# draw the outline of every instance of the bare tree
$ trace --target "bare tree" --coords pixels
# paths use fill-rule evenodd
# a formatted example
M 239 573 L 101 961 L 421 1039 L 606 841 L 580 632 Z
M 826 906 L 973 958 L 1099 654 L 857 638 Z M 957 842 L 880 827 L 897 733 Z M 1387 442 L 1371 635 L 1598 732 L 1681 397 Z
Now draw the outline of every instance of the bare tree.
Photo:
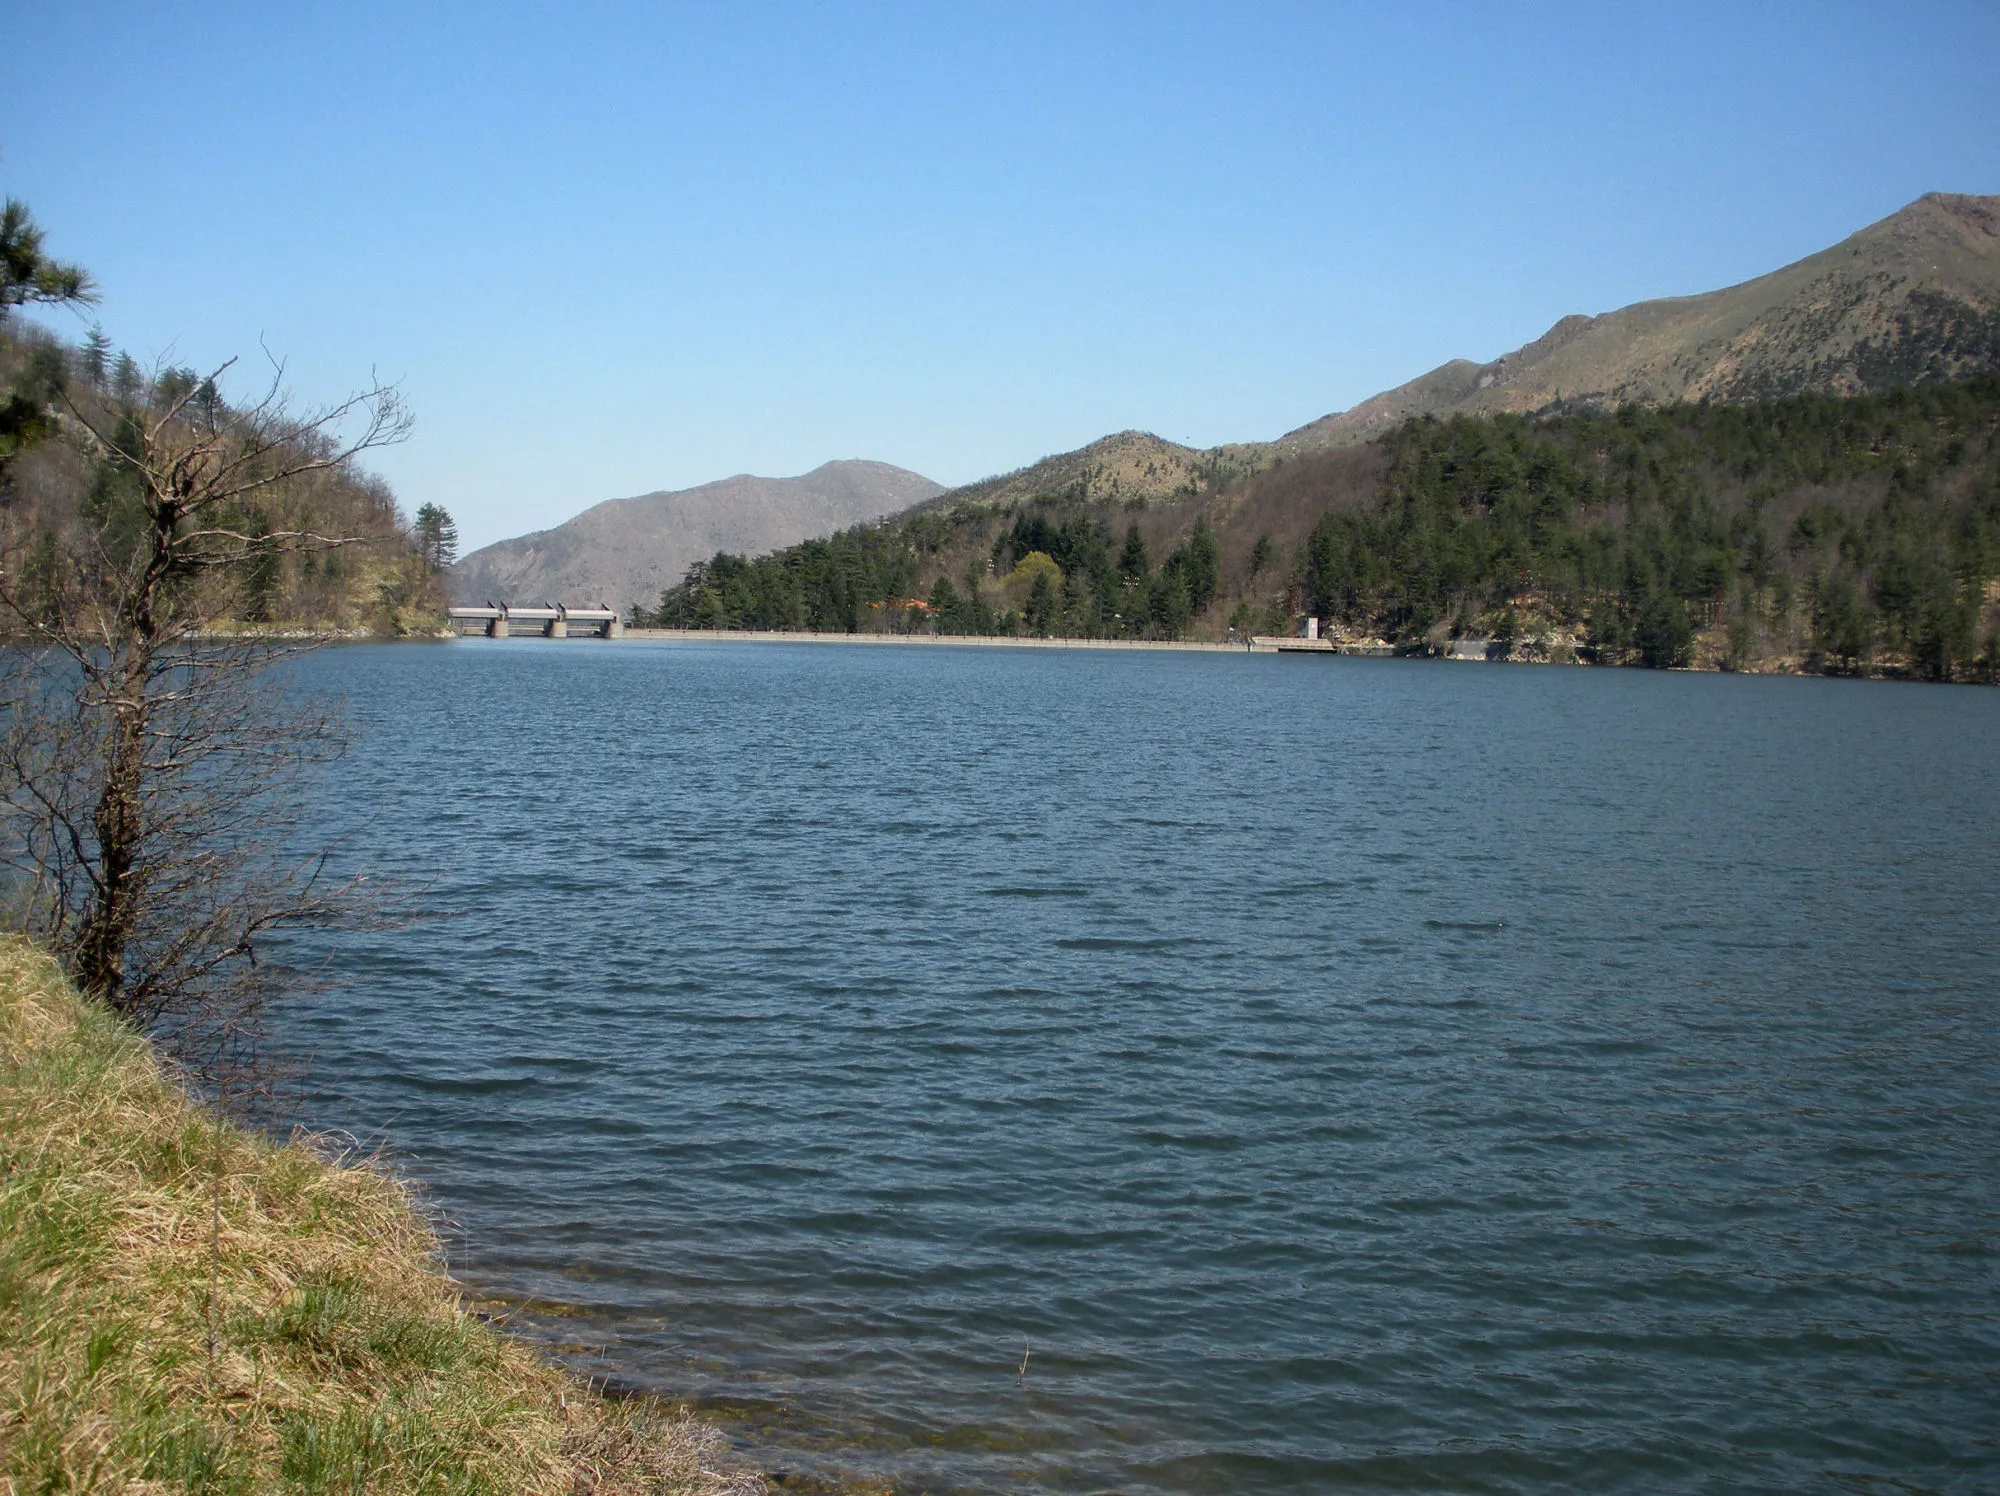
M 402 439 L 410 425 L 394 390 L 378 383 L 330 407 L 300 412 L 286 396 L 278 367 L 260 399 L 239 409 L 217 393 L 226 364 L 205 379 L 155 378 L 150 396 L 129 403 L 83 390 L 62 395 L 62 435 L 84 454 L 90 485 L 61 526 L 0 518 L 0 624 L 14 637 L 0 713 L 0 865 L 10 870 L 28 925 L 52 943 L 81 988 L 140 1024 L 185 1031 L 235 1022 L 263 999 L 259 943 L 275 929 L 350 919 L 364 906 L 356 883 L 328 877 L 326 852 L 301 853 L 297 837 L 307 780 L 344 742 L 329 711 L 296 697 L 279 666 L 313 641 L 260 637 L 240 631 L 243 589 L 282 555 L 354 546 L 361 537 L 315 524 L 314 486 L 340 479 L 362 453 Z

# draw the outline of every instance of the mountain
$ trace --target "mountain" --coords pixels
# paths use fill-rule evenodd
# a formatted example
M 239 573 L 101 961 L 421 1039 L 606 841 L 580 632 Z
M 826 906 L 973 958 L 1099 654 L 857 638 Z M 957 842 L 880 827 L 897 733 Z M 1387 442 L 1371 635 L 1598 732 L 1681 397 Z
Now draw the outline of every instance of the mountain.
M 2000 198 L 1933 193 L 1825 251 L 1743 284 L 1699 295 L 1642 302 L 1601 316 L 1565 316 L 1538 340 L 1487 364 L 1456 360 L 1343 412 L 1321 418 L 1282 437 L 1279 449 L 1291 452 L 1362 442 L 1423 414 L 1529 412 L 1559 404 L 1603 405 L 1764 399 L 1804 393 L 1852 395 L 2000 370 Z
M 941 485 L 915 473 L 879 461 L 832 461 L 799 477 L 773 478 L 740 475 L 692 488 L 603 502 L 559 526 L 485 547 L 460 559 L 447 578 L 454 602 L 608 602 L 622 612 L 636 603 L 651 605 L 665 588 L 680 582 L 689 564 L 720 551 L 751 553 L 768 551 L 907 509 L 941 492 Z

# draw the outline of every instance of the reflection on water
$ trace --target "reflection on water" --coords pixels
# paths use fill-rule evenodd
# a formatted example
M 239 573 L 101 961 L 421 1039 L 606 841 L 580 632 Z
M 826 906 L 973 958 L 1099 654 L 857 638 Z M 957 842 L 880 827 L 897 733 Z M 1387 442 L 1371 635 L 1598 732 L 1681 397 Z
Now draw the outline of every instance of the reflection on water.
M 291 1011 L 287 1040 L 315 1056 L 313 1120 L 382 1134 L 457 1227 L 454 1268 L 478 1289 L 571 1308 L 524 1315 L 589 1371 L 736 1412 L 744 1441 L 775 1469 L 928 1490 L 1086 1491 L 1976 1489 L 1994 1480 L 2000 1286 L 1999 930 L 2000 692 L 1857 683 L 1270 657 L 514 642 L 328 651 L 308 667 L 350 698 L 367 736 L 328 789 L 330 822 L 363 825 L 356 853 L 430 879 L 453 917 L 336 948 L 350 991 Z

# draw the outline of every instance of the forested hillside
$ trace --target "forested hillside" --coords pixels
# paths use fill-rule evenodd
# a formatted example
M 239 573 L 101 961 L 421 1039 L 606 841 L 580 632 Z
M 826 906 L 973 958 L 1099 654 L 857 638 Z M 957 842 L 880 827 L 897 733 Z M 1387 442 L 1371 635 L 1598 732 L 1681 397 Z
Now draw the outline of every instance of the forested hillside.
M 1744 669 L 1907 673 L 1940 679 L 1991 679 L 2000 663 L 2000 376 L 1861 396 L 1413 420 L 1368 445 L 1296 457 L 1219 488 L 1150 502 L 1097 497 L 1085 486 L 992 502 L 951 498 L 891 520 L 753 559 L 719 553 L 634 621 L 684 627 L 882 630 L 1163 638 L 1288 631 L 1297 614 L 1316 613 L 1339 639 L 1380 639 L 1408 652 L 1441 651 L 1452 638 L 1488 638 L 1494 656 Z
M 1479 632 L 1508 648 L 1545 651 L 1569 641 L 1608 661 L 1857 671 L 1883 665 L 1941 679 L 1991 671 L 1996 652 L 1993 580 L 2000 575 L 2000 377 L 1845 399 L 1816 396 L 1747 405 L 1686 405 L 1533 419 L 1509 416 L 1412 421 L 1383 442 L 1387 468 L 1378 500 L 1329 508 L 1317 520 L 1295 570 L 1303 602 L 1326 619 L 1408 641 Z
M 0 326 L 0 387 L 19 421 L 10 421 L 0 451 L 0 542 L 26 575 L 89 555 L 115 559 L 140 521 L 133 468 L 99 451 L 79 412 L 99 431 L 136 435 L 140 421 L 177 411 L 176 421 L 225 429 L 232 409 L 223 392 L 192 368 L 145 367 L 94 330 L 79 344 L 67 344 L 36 325 L 10 318 Z M 341 463 L 256 492 L 221 519 L 231 530 L 251 537 L 303 533 L 341 537 L 341 544 L 322 548 L 267 548 L 239 574 L 211 578 L 231 591 L 228 613 L 240 624 L 262 628 L 433 632 L 443 609 L 440 569 L 450 560 L 409 526 L 383 481 Z M 325 435 L 299 420 L 298 443 L 326 442 Z

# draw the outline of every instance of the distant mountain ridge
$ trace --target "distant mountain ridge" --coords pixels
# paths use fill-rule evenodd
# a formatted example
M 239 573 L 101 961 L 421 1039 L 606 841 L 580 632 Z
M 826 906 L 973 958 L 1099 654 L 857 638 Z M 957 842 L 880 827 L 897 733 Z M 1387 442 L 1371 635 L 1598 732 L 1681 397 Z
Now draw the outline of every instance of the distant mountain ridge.
M 740 475 L 695 487 L 603 502 L 557 527 L 489 545 L 462 558 L 447 576 L 454 602 L 606 602 L 623 613 L 636 603 L 651 606 L 664 588 L 679 583 L 688 565 L 720 551 L 758 554 L 905 510 L 942 491 L 940 485 L 921 475 L 880 461 L 831 461 L 801 476 L 782 479 Z
M 1745 400 L 1809 393 L 1849 395 L 2000 370 L 2000 197 L 1932 193 L 1826 250 L 1748 282 L 1704 294 L 1642 302 L 1599 316 L 1567 315 L 1536 341 L 1486 364 L 1457 359 L 1394 389 L 1296 429 L 1275 444 L 1282 451 L 1310 450 L 1367 440 L 1421 414 L 1537 411 L 1561 401 L 1600 405 Z
M 953 490 L 880 462 L 835 462 L 795 479 L 732 478 L 693 489 L 604 503 L 559 527 L 487 547 L 461 561 L 449 578 L 452 597 L 462 601 L 571 599 L 650 605 L 694 563 L 722 550 L 754 555 L 919 506 L 1004 508 L 1045 494 L 1142 506 L 1221 492 L 1263 468 L 1300 455 L 1367 442 L 1415 416 L 1540 411 L 1554 407 L 1748 400 L 1807 393 L 1849 395 L 2000 371 L 2000 197 L 1932 193 L 1826 250 L 1752 280 L 1714 292 L 1642 302 L 1597 316 L 1569 315 L 1526 346 L 1484 364 L 1460 359 L 1276 439 L 1197 449 L 1131 429 Z

